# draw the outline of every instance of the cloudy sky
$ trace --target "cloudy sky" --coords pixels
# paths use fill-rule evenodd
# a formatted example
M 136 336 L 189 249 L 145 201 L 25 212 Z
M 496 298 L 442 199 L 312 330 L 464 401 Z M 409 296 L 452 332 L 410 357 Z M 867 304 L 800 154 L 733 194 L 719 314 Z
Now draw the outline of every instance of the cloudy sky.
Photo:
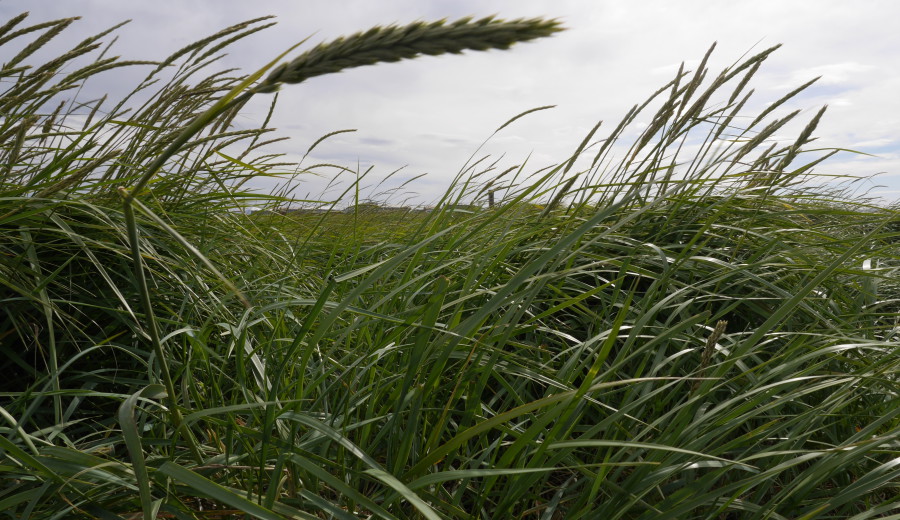
M 726 2 L 710 0 L 480 0 L 0 0 L 2 19 L 30 10 L 30 23 L 71 16 L 83 17 L 67 32 L 70 43 L 129 18 L 134 21 L 119 31 L 115 51 L 126 59 L 160 59 L 179 48 L 234 23 L 264 15 L 275 15 L 279 24 L 233 45 L 222 65 L 253 71 L 305 37 L 313 44 L 376 25 L 496 14 L 503 18 L 543 16 L 560 19 L 569 30 L 550 38 L 515 46 L 512 50 L 423 58 L 407 62 L 354 69 L 283 89 L 273 125 L 292 140 L 273 149 L 298 158 L 322 134 L 352 127 L 358 132 L 341 134 L 320 145 L 313 159 L 374 169 L 373 180 L 403 166 L 396 180 L 428 174 L 411 185 L 421 202 L 435 199 L 487 136 L 512 116 L 534 107 L 556 104 L 556 108 L 531 114 L 495 135 L 482 151 L 510 166 L 529 158 L 535 169 L 565 160 L 599 119 L 611 130 L 629 108 L 669 81 L 682 61 L 694 67 L 713 42 L 719 42 L 710 64 L 713 72 L 774 44 L 785 44 L 764 65 L 753 81 L 759 108 L 816 75 L 824 78 L 793 103 L 807 120 L 825 103 L 830 107 L 817 131 L 820 145 L 860 150 L 875 157 L 842 153 L 817 169 L 824 173 L 877 177 L 861 184 L 892 201 L 900 197 L 900 2 L 889 0 L 763 0 Z M 121 93 L 129 91 L 144 74 L 113 74 L 92 88 Z M 265 102 L 248 105 L 238 120 L 248 126 L 263 121 Z M 308 179 L 308 191 L 315 192 L 322 180 Z

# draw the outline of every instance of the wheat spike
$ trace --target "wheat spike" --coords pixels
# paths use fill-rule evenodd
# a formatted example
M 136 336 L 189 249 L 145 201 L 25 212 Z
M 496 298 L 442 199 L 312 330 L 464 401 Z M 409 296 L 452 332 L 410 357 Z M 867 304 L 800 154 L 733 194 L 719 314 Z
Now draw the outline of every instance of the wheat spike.
M 367 31 L 319 45 L 294 59 L 277 67 L 262 83 L 255 88 L 254 92 L 274 92 L 282 84 L 296 84 L 315 76 L 336 72 L 344 69 L 383 62 L 393 62 L 425 55 L 437 55 L 447 53 L 459 53 L 465 50 L 505 49 L 517 42 L 548 36 L 563 29 L 557 20 L 529 19 L 517 19 L 509 22 L 489 17 L 474 21 L 468 17 L 449 24 L 444 20 L 429 23 L 417 22 L 404 26 L 377 26 Z
M 11 34 L 6 38 L 11 39 L 16 36 L 22 34 L 35 30 L 39 27 L 49 26 L 49 29 L 33 41 L 27 45 L 14 57 L 4 64 L 4 68 L 11 68 L 22 61 L 42 47 L 58 35 L 76 20 L 80 19 L 80 17 L 74 17 L 51 22 L 44 24 L 40 24 Z
M 776 168 L 777 171 L 781 171 L 787 167 L 799 153 L 801 147 L 810 141 L 810 137 L 817 126 L 822 116 L 827 108 L 827 104 L 821 108 L 803 130 L 794 143 L 789 149 L 785 157 L 781 160 Z
M 26 19 L 29 14 L 28 12 L 24 12 L 12 18 L 5 23 L 0 29 L 0 37 L 4 36 L 17 25 L 25 19 Z
M 701 362 L 699 370 L 699 377 L 705 377 L 706 371 L 711 363 L 712 357 L 715 351 L 716 344 L 724 333 L 728 324 L 728 320 L 718 320 L 713 331 L 707 339 L 705 346 L 702 353 Z M 696 392 L 699 388 L 701 381 L 699 379 L 694 381 L 692 388 L 692 392 Z

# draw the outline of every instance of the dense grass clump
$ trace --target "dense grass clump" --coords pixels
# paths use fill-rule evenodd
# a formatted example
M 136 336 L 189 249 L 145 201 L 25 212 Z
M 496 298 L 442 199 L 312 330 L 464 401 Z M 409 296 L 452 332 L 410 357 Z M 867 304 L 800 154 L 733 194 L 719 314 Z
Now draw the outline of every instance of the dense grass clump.
M 4 56 L 0 102 L 0 360 L 0 510 L 5 518 L 504 518 L 576 519 L 887 518 L 900 507 L 900 421 L 896 210 L 823 185 L 812 169 L 833 152 L 808 149 L 822 108 L 787 146 L 772 145 L 771 137 L 800 113 L 780 109 L 807 84 L 748 117 L 746 87 L 772 48 L 712 76 L 704 61 L 695 72 L 681 72 L 601 139 L 598 125 L 555 167 L 530 172 L 525 165 L 498 173 L 484 160 L 466 166 L 438 205 L 425 211 L 360 203 L 352 182 L 343 196 L 300 211 L 286 192 L 261 195 L 246 189 L 252 176 L 311 170 L 265 153 L 268 128 L 237 129 L 232 122 L 247 99 L 322 74 L 360 65 L 470 49 L 502 48 L 560 30 L 556 22 L 479 20 L 378 28 L 314 48 L 282 66 L 275 62 L 248 77 L 210 70 L 222 48 L 267 26 L 262 18 L 223 30 L 155 64 L 107 58 L 99 35 L 38 66 L 27 59 L 73 21 L 63 20 L 20 29 L 24 14 L 0 27 Z M 149 68 L 149 75 L 126 100 L 76 100 L 77 88 L 94 75 L 127 66 Z M 641 113 L 655 109 L 650 126 L 630 145 L 622 137 Z M 238 210 L 252 204 L 268 208 L 250 216 Z

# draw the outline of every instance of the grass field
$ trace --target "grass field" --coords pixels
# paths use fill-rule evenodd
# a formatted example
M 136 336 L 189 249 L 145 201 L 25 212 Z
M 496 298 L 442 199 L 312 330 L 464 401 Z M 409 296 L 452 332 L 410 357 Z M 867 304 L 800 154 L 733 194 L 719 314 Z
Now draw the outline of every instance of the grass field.
M 106 58 L 104 34 L 81 42 L 60 57 L 35 64 L 28 59 L 51 39 L 65 39 L 68 20 L 28 27 L 23 15 L 0 27 L 0 43 L 9 59 L 0 71 L 0 299 L 0 518 L 222 518 L 827 519 L 900 518 L 900 320 L 900 219 L 896 211 L 815 173 L 832 152 L 809 146 L 823 110 L 784 115 L 778 110 L 802 88 L 772 101 L 761 115 L 745 113 L 753 77 L 773 48 L 720 72 L 683 71 L 605 135 L 597 126 L 557 166 L 535 171 L 526 164 L 506 172 L 464 167 L 441 201 L 425 211 L 380 208 L 360 203 L 355 185 L 317 211 L 277 213 L 302 204 L 278 193 L 263 196 L 249 191 L 252 177 L 295 169 L 264 150 L 270 129 L 236 130 L 230 123 L 247 100 L 341 68 L 446 52 L 506 46 L 559 31 L 554 21 L 466 22 L 373 30 L 309 50 L 290 61 L 247 76 L 209 72 L 223 47 L 264 27 L 263 18 L 225 29 L 156 64 Z M 77 87 L 95 75 L 128 66 L 149 71 L 133 98 L 77 100 Z M 805 117 L 809 121 L 788 146 L 773 145 L 770 138 L 791 120 Z M 651 123 L 633 143 L 621 138 L 644 110 Z M 250 204 L 269 209 L 248 215 Z

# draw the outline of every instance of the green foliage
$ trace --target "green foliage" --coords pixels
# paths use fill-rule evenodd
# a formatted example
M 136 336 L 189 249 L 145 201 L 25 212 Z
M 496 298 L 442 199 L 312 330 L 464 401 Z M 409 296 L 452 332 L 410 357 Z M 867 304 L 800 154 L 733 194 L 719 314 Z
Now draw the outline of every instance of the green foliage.
M 795 90 L 756 116 L 744 117 L 745 88 L 771 48 L 712 77 L 703 62 L 692 75 L 682 72 L 599 141 L 599 124 L 556 167 L 527 174 L 524 165 L 498 174 L 481 160 L 466 166 L 437 207 L 417 212 L 359 202 L 357 183 L 319 210 L 275 211 L 301 203 L 283 194 L 260 196 L 245 189 L 247 180 L 285 170 L 277 156 L 259 155 L 267 129 L 237 130 L 230 124 L 248 95 L 345 67 L 393 59 L 390 50 L 353 50 L 414 37 L 423 44 L 400 57 L 507 45 L 554 32 L 554 22 L 481 20 L 380 28 L 315 48 L 264 78 L 265 69 L 245 78 L 204 72 L 225 45 L 265 27 L 264 18 L 230 27 L 157 63 L 135 91 L 148 100 L 129 113 L 131 96 L 109 108 L 106 98 L 84 102 L 67 98 L 82 82 L 115 67 L 149 65 L 99 57 L 85 66 L 78 61 L 100 50 L 99 35 L 34 68 L 27 59 L 71 23 L 71 19 L 18 29 L 24 15 L 0 27 L 1 45 L 32 37 L 3 67 L 0 131 L 0 360 L 0 511 L 7 518 L 197 518 L 245 514 L 258 518 L 886 518 L 900 506 L 898 368 L 897 212 L 822 185 L 811 169 L 829 154 L 805 149 L 823 112 L 817 112 L 791 145 L 778 150 L 766 141 L 797 113 L 779 116 L 776 108 L 803 89 Z M 624 155 L 617 148 L 641 111 L 658 109 Z M 248 216 L 236 209 L 263 204 L 269 210 Z M 497 202 L 482 209 L 489 192 Z

